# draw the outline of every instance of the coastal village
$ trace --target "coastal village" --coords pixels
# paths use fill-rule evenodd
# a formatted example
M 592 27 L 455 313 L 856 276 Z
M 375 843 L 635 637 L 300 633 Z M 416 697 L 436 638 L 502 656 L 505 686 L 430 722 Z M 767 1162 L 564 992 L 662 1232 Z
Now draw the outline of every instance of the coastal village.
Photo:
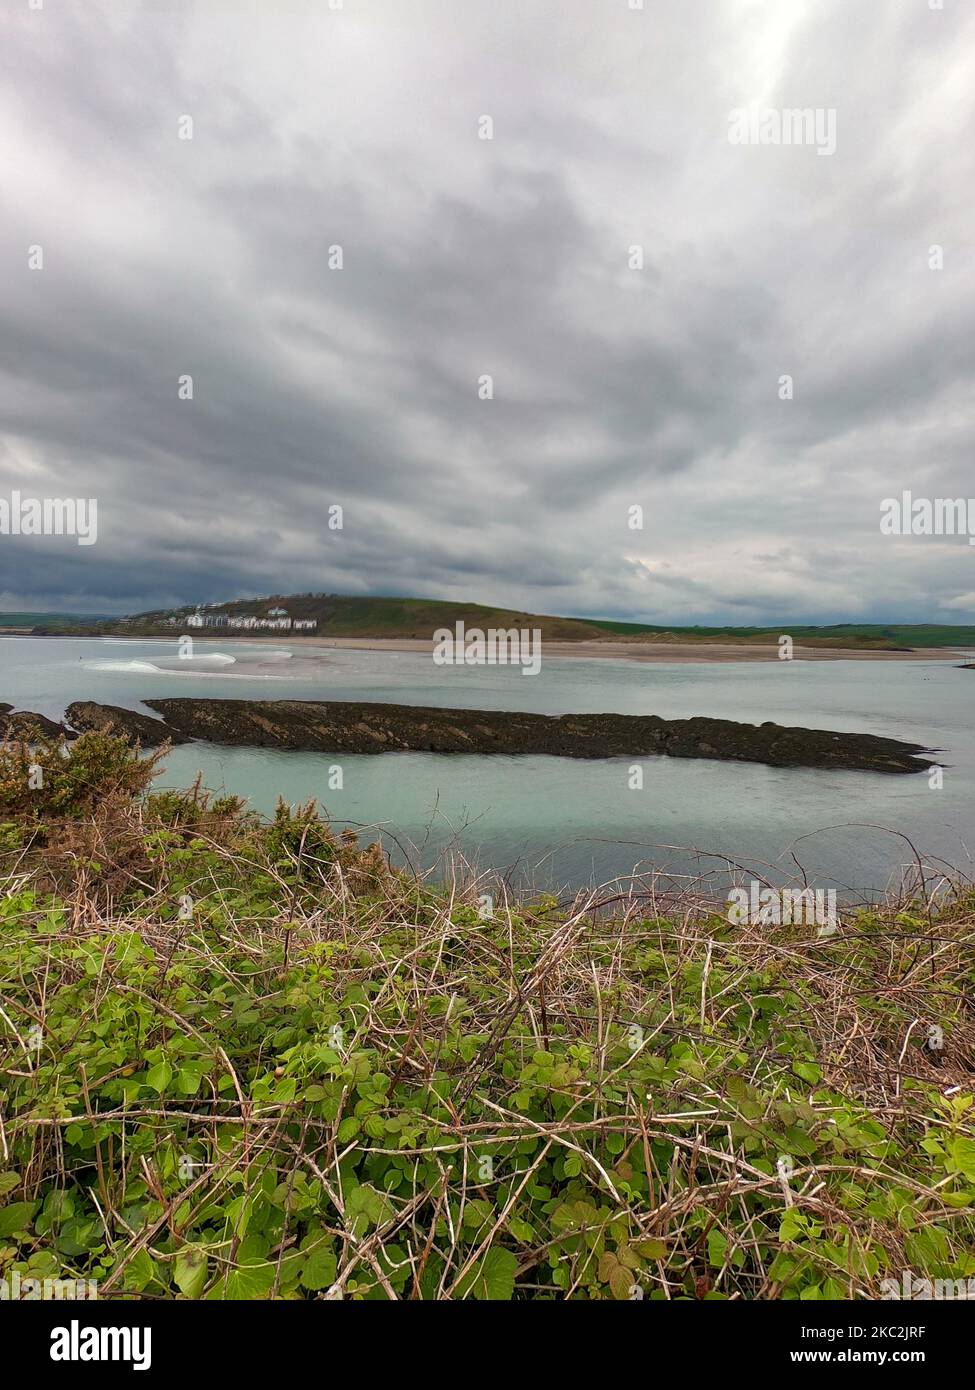
M 297 632 L 317 630 L 317 619 L 293 619 L 284 608 L 276 607 L 268 610 L 267 616 L 248 615 L 231 615 L 199 609 L 188 616 L 172 615 L 165 620 L 169 626 L 184 625 L 188 627 L 239 630 L 271 630 Z

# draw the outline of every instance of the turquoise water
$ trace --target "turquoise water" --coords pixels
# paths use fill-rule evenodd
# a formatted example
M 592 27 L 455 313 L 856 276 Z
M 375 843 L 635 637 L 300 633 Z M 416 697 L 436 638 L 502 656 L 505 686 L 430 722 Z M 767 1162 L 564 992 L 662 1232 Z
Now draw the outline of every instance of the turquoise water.
M 904 834 L 930 862 L 940 859 L 969 875 L 975 835 L 975 673 L 958 670 L 954 658 L 927 662 L 763 662 L 661 665 L 607 660 L 546 659 L 538 677 L 505 667 L 436 667 L 428 655 L 196 642 L 193 661 L 180 660 L 175 642 L 0 638 L 0 699 L 58 718 L 71 700 L 88 698 L 140 709 L 143 697 L 187 695 L 233 698 L 341 699 L 562 713 L 574 711 L 700 715 L 878 733 L 944 750 L 944 787 L 932 790 L 927 777 L 773 769 L 758 765 L 655 758 L 643 760 L 643 790 L 629 790 L 630 759 L 587 762 L 547 758 L 408 754 L 341 756 L 190 745 L 171 750 L 160 785 L 185 786 L 200 770 L 208 786 L 246 796 L 260 812 L 271 812 L 279 794 L 292 803 L 314 798 L 340 823 L 374 827 L 394 854 L 435 869 L 459 853 L 485 871 L 510 872 L 512 881 L 562 888 L 657 870 L 681 884 L 722 868 L 726 858 L 746 866 L 774 865 L 783 875 L 795 872 L 794 853 L 813 880 L 860 894 L 887 890 L 914 856 Z M 329 790 L 329 769 L 341 764 L 342 790 Z

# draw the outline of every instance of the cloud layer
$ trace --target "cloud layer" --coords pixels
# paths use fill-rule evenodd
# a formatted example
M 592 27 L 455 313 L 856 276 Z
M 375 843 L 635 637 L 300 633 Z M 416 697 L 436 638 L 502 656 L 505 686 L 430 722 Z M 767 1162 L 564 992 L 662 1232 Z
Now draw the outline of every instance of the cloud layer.
M 975 14 L 958 4 L 932 11 L 924 0 L 855 7 L 846 0 L 695 0 L 694 6 L 622 0 L 347 0 L 334 11 L 325 0 L 45 0 L 41 11 L 9 5 L 4 16 L 0 246 L 0 494 L 98 497 L 99 544 L 80 548 L 68 537 L 0 538 L 0 607 L 116 611 L 274 591 L 311 590 L 468 598 L 545 611 L 680 622 L 929 618 L 975 622 L 975 550 L 961 538 L 881 536 L 880 502 L 889 495 L 972 496 L 974 276 L 969 225 Z M 730 143 L 729 112 L 747 107 L 835 109 L 837 149 Z M 344 507 L 343 531 L 328 530 L 331 505 Z M 41 246 L 44 269 L 29 269 L 27 248 Z M 931 270 L 929 247 L 943 246 L 944 269 Z M 183 375 L 193 376 L 193 400 L 177 395 Z

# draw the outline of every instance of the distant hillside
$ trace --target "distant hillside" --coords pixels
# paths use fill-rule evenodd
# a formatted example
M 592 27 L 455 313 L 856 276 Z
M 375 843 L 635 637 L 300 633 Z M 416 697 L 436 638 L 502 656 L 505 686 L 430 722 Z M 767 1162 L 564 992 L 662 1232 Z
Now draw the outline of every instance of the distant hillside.
M 70 628 L 85 628 L 94 624 L 111 621 L 103 615 L 68 615 L 53 613 L 8 613 L 0 612 L 0 632 L 4 631 L 29 632 L 36 629 L 55 628 L 59 630 Z
M 540 615 L 471 603 L 388 597 L 357 597 L 305 594 L 301 595 L 274 595 L 262 598 L 237 600 L 204 608 L 205 614 L 266 617 L 272 608 L 284 608 L 292 619 L 317 619 L 316 636 L 374 638 L 429 639 L 438 627 L 452 628 L 460 620 L 469 628 L 540 628 L 544 640 L 610 640 L 613 635 L 588 620 Z M 128 631 L 159 628 L 174 611 L 184 619 L 196 610 L 192 607 L 139 614 L 120 625 L 113 625 L 113 630 Z

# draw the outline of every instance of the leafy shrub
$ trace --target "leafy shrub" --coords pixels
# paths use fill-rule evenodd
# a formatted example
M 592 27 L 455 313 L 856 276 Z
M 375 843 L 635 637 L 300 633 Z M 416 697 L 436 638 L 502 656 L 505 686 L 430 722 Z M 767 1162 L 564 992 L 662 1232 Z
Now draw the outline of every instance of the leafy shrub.
M 145 851 L 158 887 L 133 882 L 108 921 L 18 877 L 0 901 L 0 987 L 6 1019 L 0 1042 L 8 1161 L 0 1180 L 0 1276 L 42 1270 L 99 1280 L 101 1295 L 207 1298 L 815 1298 L 876 1296 L 882 1278 L 975 1276 L 975 1142 L 966 989 L 971 970 L 972 916 L 962 913 L 934 925 L 943 971 L 935 982 L 911 974 L 926 933 L 910 927 L 892 948 L 891 922 L 867 921 L 828 943 L 729 934 L 726 922 L 576 920 L 530 904 L 482 921 L 467 903 L 389 875 L 387 896 L 352 894 L 334 859 L 307 909 L 295 907 L 295 883 L 260 867 L 252 826 L 246 856 L 148 824 Z M 903 1038 L 934 997 L 949 1041 L 938 1064 Z M 267 863 L 281 850 L 280 827 L 265 828 Z
M 905 906 L 858 916 L 825 941 L 796 928 L 731 928 L 724 918 L 608 918 L 539 898 L 482 916 L 477 892 L 426 888 L 300 806 L 263 825 L 233 798 L 211 801 L 201 789 L 142 797 L 154 764 L 94 733 L 64 761 L 55 746 L 42 751 L 46 801 L 23 801 L 21 753 L 3 750 L 0 838 L 0 1075 L 5 1159 L 0 1174 L 0 1277 L 97 1279 L 101 1296 L 228 1299 L 299 1298 L 407 1299 L 876 1298 L 886 1277 L 975 1278 L 975 1035 L 971 1015 L 975 903 L 963 893 L 934 919 Z M 923 1041 L 934 1024 L 945 1041 L 935 1056 Z
M 111 799 L 131 800 L 149 786 L 156 766 L 165 749 L 145 758 L 138 757 L 124 739 L 97 732 L 84 733 L 73 742 L 41 735 L 30 743 L 8 739 L 0 744 L 0 815 L 40 822 L 49 818 L 85 816 Z

